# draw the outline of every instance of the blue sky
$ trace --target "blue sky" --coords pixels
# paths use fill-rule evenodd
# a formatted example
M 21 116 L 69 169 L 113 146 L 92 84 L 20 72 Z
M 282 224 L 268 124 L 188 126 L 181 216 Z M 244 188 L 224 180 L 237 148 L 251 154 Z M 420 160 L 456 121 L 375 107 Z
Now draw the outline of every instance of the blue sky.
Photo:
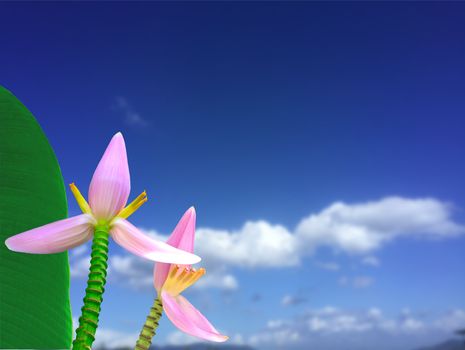
M 465 121 L 465 3 L 178 3 L 4 3 L 0 5 L 0 83 L 15 93 L 37 117 L 56 152 L 66 183 L 74 182 L 85 192 L 98 160 L 114 132 L 122 131 L 126 140 L 131 171 L 133 197 L 146 188 L 150 201 L 135 215 L 132 221 L 153 235 L 169 234 L 186 208 L 195 204 L 199 229 L 197 247 L 208 270 L 204 285 L 189 291 L 189 297 L 217 327 L 232 336 L 232 341 L 251 344 L 257 348 L 369 349 L 384 336 L 386 349 L 406 349 L 448 338 L 456 327 L 465 325 L 464 235 Z M 101 317 L 101 338 L 108 344 L 132 342 L 155 295 L 150 285 L 151 266 L 111 245 L 110 277 Z M 71 294 L 74 313 L 77 317 L 85 284 L 86 250 L 77 248 L 70 256 L 73 274 Z M 188 342 L 165 319 L 155 342 L 162 343 Z M 79 212 L 70 196 L 70 216 Z

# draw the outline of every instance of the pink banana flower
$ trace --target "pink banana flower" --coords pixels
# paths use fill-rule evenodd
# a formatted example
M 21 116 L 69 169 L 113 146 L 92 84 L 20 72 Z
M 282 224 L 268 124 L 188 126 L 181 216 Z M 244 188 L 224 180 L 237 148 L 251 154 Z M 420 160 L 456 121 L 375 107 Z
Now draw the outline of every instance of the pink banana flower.
M 89 204 L 74 184 L 69 185 L 81 209 L 83 214 L 48 224 L 8 238 L 5 242 L 10 250 L 27 253 L 46 254 L 62 252 L 84 243 L 92 238 L 93 242 L 92 247 L 89 273 L 85 297 L 73 346 L 74 350 L 91 349 L 98 325 L 98 321 L 106 281 L 109 238 L 110 234 L 116 242 L 128 251 L 148 259 L 165 263 L 189 264 L 199 262 L 200 258 L 195 255 L 177 249 L 167 244 L 153 240 L 142 233 L 126 219 L 148 200 L 145 191 L 135 199 L 132 203 L 125 207 L 130 191 L 130 177 L 124 140 L 121 133 L 117 133 L 110 142 L 94 173 L 89 189 Z
M 126 219 L 148 200 L 145 191 L 125 208 L 130 192 L 130 176 L 124 139 L 121 133 L 117 133 L 113 137 L 95 171 L 89 187 L 89 204 L 83 197 L 74 183 L 70 185 L 72 191 L 83 213 L 79 215 L 45 225 L 8 238 L 5 243 L 10 250 L 20 252 L 40 254 L 48 254 L 62 252 L 82 244 L 91 239 L 97 230 L 105 230 L 122 247 L 135 254 L 154 261 L 169 263 L 189 264 L 200 261 L 199 257 L 174 248 L 166 243 L 156 241 L 146 236 L 128 221 Z
M 219 333 L 214 327 L 186 298 L 181 295 L 183 291 L 192 285 L 206 273 L 205 269 L 201 268 L 197 270 L 188 265 L 177 265 L 161 263 L 156 263 L 154 270 L 154 284 L 158 295 L 153 306 L 137 342 L 136 349 L 145 350 L 149 348 L 161 315 L 163 309 L 172 323 L 182 331 L 190 335 L 203 339 L 216 342 L 225 342 L 229 337 Z M 190 207 L 185 213 L 178 223 L 176 227 L 167 241 L 168 244 L 179 249 L 192 253 L 194 246 L 196 215 L 194 207 Z

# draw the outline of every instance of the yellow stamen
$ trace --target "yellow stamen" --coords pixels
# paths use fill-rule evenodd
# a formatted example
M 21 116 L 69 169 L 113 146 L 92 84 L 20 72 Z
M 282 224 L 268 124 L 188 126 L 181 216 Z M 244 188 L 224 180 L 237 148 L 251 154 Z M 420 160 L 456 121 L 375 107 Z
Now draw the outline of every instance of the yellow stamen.
M 118 213 L 117 216 L 118 217 L 126 219 L 127 218 L 131 215 L 143 204 L 148 200 L 147 196 L 146 191 L 144 191 L 127 206 Z
M 91 214 L 91 209 L 89 205 L 85 199 L 82 195 L 77 187 L 74 183 L 71 183 L 69 186 L 79 206 L 83 213 L 87 214 Z
M 185 266 L 172 265 L 169 272 L 166 280 L 162 288 L 162 290 L 174 296 L 178 295 L 183 291 L 192 285 L 206 273 L 205 269 L 201 268 L 198 270 L 193 269 L 184 267 Z

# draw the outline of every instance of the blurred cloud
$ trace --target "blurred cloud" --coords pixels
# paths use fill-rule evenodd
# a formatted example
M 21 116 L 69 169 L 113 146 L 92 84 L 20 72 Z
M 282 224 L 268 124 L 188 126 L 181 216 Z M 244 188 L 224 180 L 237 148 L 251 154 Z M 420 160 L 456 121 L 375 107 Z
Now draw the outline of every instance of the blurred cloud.
M 117 96 L 114 101 L 113 108 L 116 111 L 120 113 L 124 116 L 124 120 L 128 125 L 139 126 L 148 126 L 148 121 L 141 116 L 138 112 L 136 112 L 126 98 L 122 96 Z
M 374 267 L 378 267 L 380 264 L 380 262 L 378 258 L 374 256 L 367 256 L 363 258 L 361 262 L 362 262 L 362 264 Z
M 353 277 L 341 276 L 338 281 L 340 286 L 349 286 L 355 288 L 366 288 L 370 286 L 374 283 L 374 279 L 370 277 L 366 276 L 359 276 Z
M 71 250 L 69 253 L 71 257 L 78 257 L 83 255 L 90 251 L 90 247 L 89 244 L 85 244 L 78 246 Z
M 365 276 L 358 276 L 353 279 L 353 286 L 356 288 L 365 288 L 371 286 L 374 282 L 373 278 Z
M 452 205 L 432 198 L 413 199 L 398 197 L 387 197 L 380 200 L 358 204 L 347 204 L 343 202 L 337 202 L 324 209 L 320 212 L 303 219 L 297 227 L 295 236 L 299 241 L 304 250 L 313 250 L 319 247 L 325 246 L 348 253 L 361 254 L 368 253 L 380 248 L 385 244 L 395 239 L 403 237 L 414 237 L 426 239 L 451 237 L 460 235 L 465 233 L 465 226 L 456 223 L 451 219 Z
M 87 277 L 87 276 L 89 272 L 90 262 L 90 256 L 86 256 L 84 257 L 80 257 L 72 259 L 70 259 L 70 276 L 73 278 L 80 278 Z
M 124 255 L 118 255 L 110 256 L 109 261 L 109 267 L 108 276 L 111 281 L 124 285 L 136 290 L 152 290 L 155 288 L 153 284 L 153 278 L 154 262 L 134 255 L 126 254 Z
M 154 262 L 129 254 L 115 255 L 109 257 L 108 264 L 108 280 L 134 290 L 151 290 L 154 288 L 153 281 L 153 276 Z M 237 279 L 231 274 L 220 268 L 209 270 L 207 274 L 191 287 L 196 289 L 213 288 L 224 290 L 236 290 L 239 286 Z M 76 278 L 86 278 L 88 274 L 90 263 L 90 257 L 86 256 L 71 260 L 70 269 L 71 277 Z
M 384 339 L 395 337 L 406 345 L 409 339 L 418 341 L 418 337 L 425 339 L 447 335 L 465 324 L 465 311 L 460 309 L 451 310 L 439 315 L 419 315 L 399 313 L 397 317 L 386 317 L 379 308 L 370 308 L 365 310 L 353 311 L 328 306 L 322 309 L 310 310 L 289 320 L 270 320 L 261 331 L 251 336 L 248 340 L 249 344 L 259 347 L 281 348 L 280 345 L 298 348 L 332 349 L 339 348 L 352 349 L 367 348 L 382 348 Z M 387 346 L 393 346 L 392 340 Z
M 388 197 L 377 201 L 358 204 L 335 203 L 316 214 L 312 214 L 301 220 L 294 232 L 281 225 L 273 224 L 263 220 L 246 222 L 240 230 L 230 230 L 206 228 L 198 228 L 196 238 L 196 252 L 209 263 L 248 268 L 266 268 L 298 265 L 303 257 L 312 255 L 316 249 L 325 246 L 350 254 L 365 254 L 376 250 L 392 240 L 404 237 L 415 237 L 420 239 L 449 238 L 465 234 L 465 226 L 451 220 L 452 205 L 432 198 L 420 199 L 411 199 L 399 197 Z M 373 255 L 364 259 L 366 264 L 376 265 L 380 263 Z M 160 239 L 167 239 L 153 230 L 147 232 Z M 337 265 L 329 263 L 320 265 L 330 269 L 337 269 Z
M 195 288 L 203 289 L 204 288 L 216 288 L 224 290 L 235 290 L 240 286 L 237 280 L 232 274 L 226 273 L 218 270 L 211 273 L 207 274 L 194 285 Z
M 104 327 L 98 327 L 96 333 L 95 341 L 93 344 L 93 348 L 98 349 L 112 349 L 128 347 L 129 348 L 133 348 L 138 338 L 139 334 L 138 332 L 128 332 L 116 330 Z M 73 340 L 76 335 L 75 331 L 79 325 L 78 317 L 72 317 L 73 331 Z
M 167 335 L 165 343 L 172 346 L 185 346 L 202 343 L 209 344 L 214 348 L 214 343 L 206 341 L 196 337 L 191 336 L 178 330 L 175 330 Z M 238 333 L 232 334 L 225 332 L 219 331 L 224 334 L 229 334 L 229 338 L 227 344 L 230 345 L 244 345 L 244 339 L 242 335 Z
M 413 199 L 398 197 L 387 197 L 376 201 L 354 204 L 336 202 L 318 213 L 309 215 L 301 220 L 294 232 L 282 225 L 270 223 L 264 220 L 248 221 L 238 230 L 231 230 L 207 228 L 198 228 L 196 236 L 196 253 L 203 258 L 202 264 L 207 270 L 207 275 L 196 284 L 196 288 L 210 287 L 233 291 L 239 287 L 238 279 L 230 272 L 230 268 L 273 268 L 298 266 L 303 258 L 312 255 L 319 247 L 330 247 L 336 252 L 343 252 L 350 255 L 363 254 L 362 264 L 378 267 L 380 261 L 374 256 L 365 254 L 373 252 L 392 240 L 408 237 L 414 237 L 420 239 L 437 239 L 454 237 L 465 233 L 465 226 L 454 222 L 451 217 L 453 207 L 448 203 L 431 198 Z M 111 278 L 135 289 L 152 288 L 152 279 L 153 263 L 128 254 L 117 256 L 111 256 L 109 262 Z M 88 258 L 79 258 L 84 250 L 78 250 L 71 258 L 71 273 L 73 277 L 87 276 Z M 365 288 L 374 283 L 373 278 L 360 276 L 355 278 L 342 277 L 338 283 L 358 288 Z M 341 268 L 336 262 L 321 262 L 316 265 L 325 269 L 336 271 Z M 156 239 L 166 241 L 167 237 L 154 230 L 145 230 L 145 233 Z
M 311 348 L 325 349 L 344 348 L 349 349 L 370 348 L 388 349 L 395 345 L 391 340 L 384 344 L 388 347 L 383 347 L 384 340 L 395 339 L 404 346 L 410 342 L 417 345 L 419 341 L 433 342 L 451 334 L 456 330 L 465 327 L 465 310 L 459 309 L 454 309 L 438 314 L 424 312 L 415 314 L 408 309 L 401 310 L 397 316 L 391 317 L 386 315 L 378 308 L 374 307 L 362 310 L 348 310 L 331 306 L 318 309 L 310 309 L 290 319 L 270 319 L 260 331 L 244 336 L 238 333 L 234 334 L 222 331 L 230 336 L 229 344 L 248 345 L 261 348 L 268 347 L 274 349 L 291 348 L 302 349 Z M 110 349 L 126 347 L 132 347 L 135 343 L 139 332 L 122 331 L 101 327 L 97 330 L 95 348 L 106 348 Z M 168 334 L 164 344 L 181 346 L 204 342 L 202 340 L 176 330 Z M 74 330 L 77 325 L 77 319 L 73 318 Z
M 395 316 L 386 316 L 381 309 L 374 307 L 361 310 L 350 310 L 329 306 L 318 309 L 310 309 L 290 319 L 272 319 L 266 322 L 265 326 L 257 332 L 246 335 L 230 333 L 223 330 L 219 331 L 231 335 L 228 344 L 247 345 L 259 348 L 282 349 L 292 348 L 297 349 L 338 349 L 342 348 L 351 350 L 360 349 L 389 349 L 410 346 L 415 347 L 422 342 L 433 342 L 448 336 L 465 325 L 465 310 L 459 309 L 454 309 L 438 314 L 424 312 L 416 314 L 410 311 L 402 310 Z M 97 330 L 95 348 L 104 348 L 112 349 L 126 347 L 133 347 L 138 337 L 138 332 L 121 331 L 109 328 L 101 327 Z M 202 340 L 179 331 L 175 330 L 168 334 L 165 340 L 161 345 L 168 345 L 185 346 L 197 343 L 203 343 Z M 73 324 L 77 326 L 77 319 L 73 318 Z
M 128 332 L 115 330 L 103 327 L 99 327 L 97 330 L 94 345 L 93 343 L 93 348 L 103 348 L 107 349 L 124 348 L 133 348 L 139 336 L 139 332 Z
M 290 306 L 302 304 L 306 302 L 307 302 L 307 298 L 301 296 L 289 295 L 285 295 L 282 300 L 281 303 L 283 306 Z
M 320 268 L 331 271 L 337 271 L 341 268 L 339 264 L 335 262 L 319 262 L 315 264 Z

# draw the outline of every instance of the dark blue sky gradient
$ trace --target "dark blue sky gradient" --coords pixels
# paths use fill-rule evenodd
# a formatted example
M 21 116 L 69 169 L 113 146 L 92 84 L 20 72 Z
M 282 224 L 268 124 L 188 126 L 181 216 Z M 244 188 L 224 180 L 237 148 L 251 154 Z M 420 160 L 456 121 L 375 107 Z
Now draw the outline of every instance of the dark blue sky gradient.
M 83 186 L 109 137 L 115 130 L 122 130 L 127 138 L 136 190 L 147 186 L 169 211 L 193 200 L 200 206 L 209 224 L 236 225 L 251 217 L 271 217 L 291 225 L 310 210 L 321 207 L 336 199 L 362 200 L 389 194 L 412 196 L 432 195 L 456 201 L 463 197 L 465 130 L 465 41 L 464 4 L 458 3 L 238 3 L 64 3 L 22 4 L 2 3 L 0 14 L 2 32 L 1 83 L 15 92 L 37 116 L 56 148 L 66 176 L 86 175 L 81 180 Z M 115 96 L 124 96 L 149 123 L 146 128 L 129 129 L 111 107 Z M 79 160 L 83 154 L 89 157 L 84 170 Z M 146 168 L 140 170 L 139 161 L 146 161 Z M 71 156 L 76 158 L 78 168 L 71 164 Z

